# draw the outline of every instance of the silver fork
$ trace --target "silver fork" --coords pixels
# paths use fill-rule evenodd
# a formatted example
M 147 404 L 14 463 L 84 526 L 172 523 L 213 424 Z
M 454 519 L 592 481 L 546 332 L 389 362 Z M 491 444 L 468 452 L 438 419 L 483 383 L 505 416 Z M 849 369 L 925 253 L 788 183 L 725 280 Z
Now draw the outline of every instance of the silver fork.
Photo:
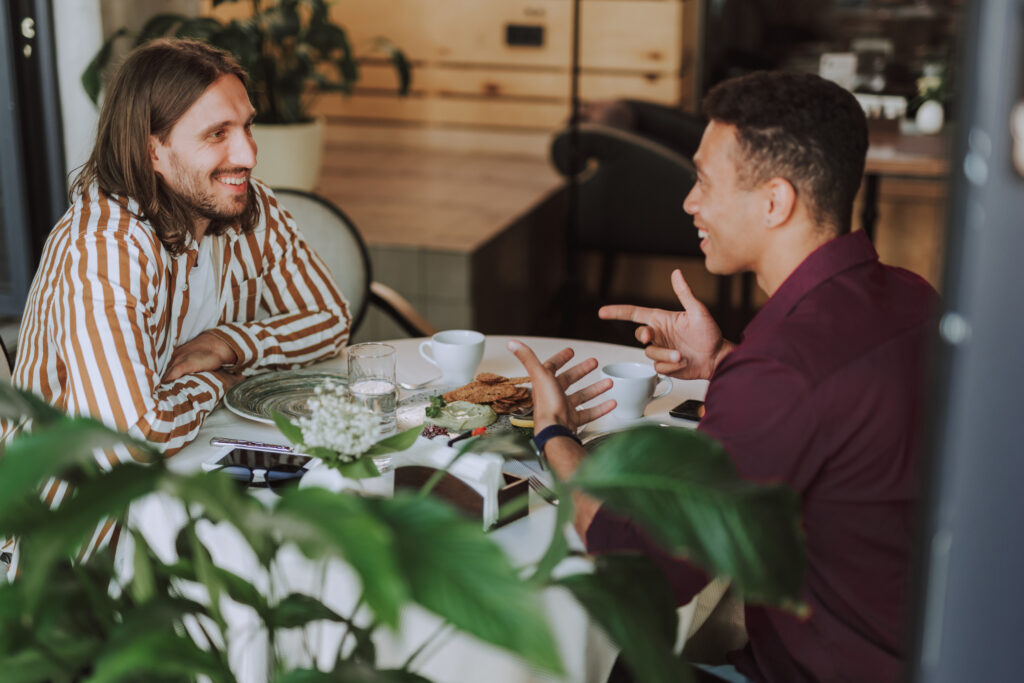
M 557 494 L 540 479 L 532 469 L 520 461 L 514 460 L 507 460 L 505 469 L 510 473 L 527 479 L 528 484 L 542 499 L 551 504 L 556 506 L 560 503 Z

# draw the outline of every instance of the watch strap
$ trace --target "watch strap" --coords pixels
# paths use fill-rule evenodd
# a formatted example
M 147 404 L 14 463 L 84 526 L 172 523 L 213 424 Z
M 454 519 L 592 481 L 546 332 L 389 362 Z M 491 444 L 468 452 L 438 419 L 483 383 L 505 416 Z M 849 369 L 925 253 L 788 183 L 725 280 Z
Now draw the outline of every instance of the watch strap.
M 562 425 L 554 424 L 546 427 L 534 435 L 533 440 L 535 447 L 539 453 L 543 453 L 545 445 L 550 439 L 558 437 L 567 437 L 572 439 L 578 444 L 582 445 L 581 441 L 573 431 Z

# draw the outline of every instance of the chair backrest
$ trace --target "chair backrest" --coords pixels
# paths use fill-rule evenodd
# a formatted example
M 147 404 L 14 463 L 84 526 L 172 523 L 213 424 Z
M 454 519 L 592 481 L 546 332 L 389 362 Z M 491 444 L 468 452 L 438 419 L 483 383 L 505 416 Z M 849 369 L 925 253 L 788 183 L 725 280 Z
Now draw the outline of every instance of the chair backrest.
M 2 339 L 0 339 L 0 381 L 10 382 L 12 374 L 12 368 L 9 355 Z
M 574 171 L 579 172 L 579 217 L 574 240 L 576 248 L 608 251 L 659 254 L 703 258 L 692 218 L 682 208 L 683 201 L 695 181 L 696 173 L 692 161 L 665 147 L 642 136 L 599 124 L 580 124 L 575 142 L 577 149 L 575 164 L 572 160 L 573 134 L 567 130 L 556 135 L 551 148 L 552 161 L 560 173 L 568 178 Z
M 370 260 L 365 244 L 353 223 L 339 208 L 324 198 L 314 194 L 298 190 L 281 188 L 273 190 L 281 204 L 294 218 L 300 232 L 308 245 L 323 259 L 349 304 L 352 317 L 351 332 L 355 332 L 365 315 L 372 278 Z

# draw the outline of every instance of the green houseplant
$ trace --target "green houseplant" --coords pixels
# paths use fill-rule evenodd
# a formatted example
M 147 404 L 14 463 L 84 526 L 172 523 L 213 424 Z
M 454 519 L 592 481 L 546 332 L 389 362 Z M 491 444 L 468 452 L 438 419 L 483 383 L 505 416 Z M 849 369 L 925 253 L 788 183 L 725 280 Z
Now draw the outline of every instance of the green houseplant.
M 403 605 L 415 602 L 455 628 L 517 653 L 534 666 L 557 674 L 562 667 L 539 603 L 539 592 L 552 585 L 567 589 L 619 646 L 640 681 L 689 681 L 688 666 L 671 650 L 677 621 L 668 584 L 647 559 L 629 555 L 596 557 L 592 571 L 554 578 L 554 569 L 568 553 L 563 534 L 555 533 L 543 558 L 523 574 L 478 527 L 428 491 L 379 500 L 308 487 L 285 492 L 272 508 L 245 493 L 216 473 L 184 475 L 169 471 L 156 451 L 89 419 L 67 417 L 30 395 L 0 383 L 0 419 L 31 421 L 32 429 L 18 436 L 0 455 L 0 534 L 21 537 L 21 577 L 0 587 L 0 666 L 5 682 L 44 681 L 196 680 L 201 674 L 215 681 L 235 680 L 227 659 L 227 602 L 252 610 L 268 637 L 272 681 L 425 681 L 415 670 L 421 647 L 401 667 L 378 671 L 373 632 L 396 625 Z M 798 609 L 805 554 L 799 526 L 799 500 L 789 489 L 741 481 L 720 445 L 691 430 L 641 427 L 598 448 L 569 482 L 557 481 L 559 529 L 571 519 L 571 491 L 579 490 L 598 497 L 621 514 L 630 514 L 667 548 L 685 554 L 714 573 L 729 575 L 747 598 Z M 313 561 L 338 557 L 349 565 L 362 584 L 362 594 L 351 613 L 341 614 L 311 595 L 292 593 L 281 596 L 215 564 L 196 530 L 207 523 L 231 525 L 252 551 L 258 576 L 267 576 L 286 543 Z M 68 559 L 103 518 L 122 517 L 126 506 L 155 492 L 179 500 L 188 517 L 177 536 L 173 561 L 152 549 L 141 532 L 129 526 L 122 533 L 133 540 L 130 577 L 115 569 L 109 549 L 82 563 Z M 286 664 L 278 636 L 326 620 L 344 625 L 348 642 L 328 671 Z M 129 444 L 148 465 L 123 465 L 101 472 L 90 452 L 121 443 Z M 74 482 L 75 494 L 55 511 L 38 499 L 38 486 L 52 475 Z M 524 445 L 509 436 L 472 439 L 462 450 L 513 450 Z
M 345 28 L 331 18 L 327 0 L 279 0 L 275 2 L 248 0 L 251 8 L 247 16 L 221 20 L 210 16 L 197 17 L 168 13 L 152 16 L 134 38 L 136 46 L 158 37 L 186 37 L 206 41 L 231 53 L 249 75 L 249 92 L 257 112 L 254 134 L 261 149 L 260 157 L 263 162 L 258 175 L 272 186 L 288 186 L 311 191 L 315 185 L 323 139 L 323 124 L 312 117 L 310 107 L 318 96 L 327 93 L 351 93 L 359 78 L 359 64 Z M 133 34 L 126 28 L 121 28 L 108 38 L 82 74 L 82 85 L 94 103 L 98 102 L 102 86 L 102 75 L 110 63 L 114 43 Z M 411 75 L 410 65 L 405 55 L 385 38 L 379 36 L 368 49 L 368 53 L 378 53 L 390 60 L 396 70 L 400 95 L 408 92 Z M 277 159 L 284 153 L 301 161 L 294 164 Z M 214 8 L 238 0 L 211 0 Z M 287 130 L 285 140 L 279 140 L 281 129 Z

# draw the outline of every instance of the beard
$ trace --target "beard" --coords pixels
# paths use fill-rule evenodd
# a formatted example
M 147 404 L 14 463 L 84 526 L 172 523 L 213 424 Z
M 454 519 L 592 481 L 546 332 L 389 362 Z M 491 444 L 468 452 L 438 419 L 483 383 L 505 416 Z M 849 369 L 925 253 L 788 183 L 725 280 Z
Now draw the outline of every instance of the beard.
M 212 189 L 218 181 L 215 177 L 222 174 L 239 173 L 247 173 L 251 170 L 247 168 L 229 168 L 219 169 L 207 175 L 200 171 L 187 168 L 176 155 L 172 155 L 171 160 L 174 173 L 174 179 L 163 178 L 164 184 L 169 194 L 188 208 L 196 219 L 204 219 L 215 222 L 230 222 L 243 214 L 248 206 L 249 191 L 231 197 L 226 201 L 219 202 Z

